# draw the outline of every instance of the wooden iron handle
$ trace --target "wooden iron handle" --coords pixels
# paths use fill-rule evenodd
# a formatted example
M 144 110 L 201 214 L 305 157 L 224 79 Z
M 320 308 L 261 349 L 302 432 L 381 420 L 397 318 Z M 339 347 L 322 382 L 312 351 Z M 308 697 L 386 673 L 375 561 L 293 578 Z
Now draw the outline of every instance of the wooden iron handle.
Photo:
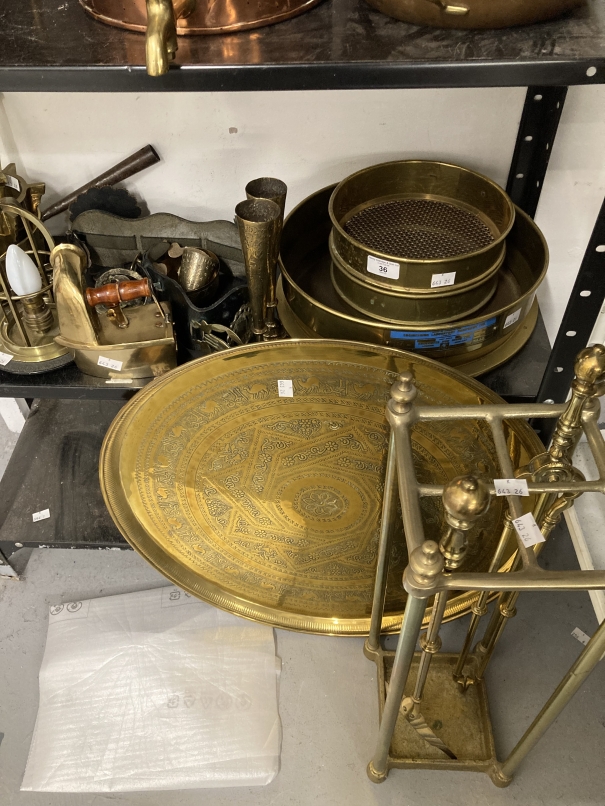
M 140 280 L 112 283 L 96 288 L 86 288 L 86 299 L 89 305 L 93 307 L 99 304 L 104 304 L 111 307 L 118 305 L 120 302 L 132 300 L 142 297 L 151 297 L 151 290 L 150 281 L 146 278 Z

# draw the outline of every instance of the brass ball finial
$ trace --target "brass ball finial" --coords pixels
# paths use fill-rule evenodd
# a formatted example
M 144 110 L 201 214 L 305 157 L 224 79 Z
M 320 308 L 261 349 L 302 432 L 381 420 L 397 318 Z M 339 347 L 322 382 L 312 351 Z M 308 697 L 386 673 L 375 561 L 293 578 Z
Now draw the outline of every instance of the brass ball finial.
M 415 379 L 412 371 L 408 370 L 401 373 L 396 382 L 391 385 L 391 404 L 394 411 L 401 414 L 406 413 L 410 408 L 418 393 L 417 389 L 414 382 Z
M 605 346 L 600 344 L 595 344 L 580 351 L 577 356 L 574 367 L 576 377 L 581 383 L 591 385 L 596 383 L 605 372 Z
M 426 540 L 423 544 L 415 549 L 410 556 L 408 568 L 406 572 L 411 574 L 413 583 L 416 587 L 429 588 L 433 585 L 435 579 L 442 571 L 444 567 L 444 561 L 437 543 L 431 540 Z
M 460 528 L 469 528 L 471 524 L 488 510 L 490 503 L 490 496 L 488 487 L 483 481 L 473 475 L 469 475 L 456 478 L 449 482 L 443 493 L 443 502 L 450 524 Z

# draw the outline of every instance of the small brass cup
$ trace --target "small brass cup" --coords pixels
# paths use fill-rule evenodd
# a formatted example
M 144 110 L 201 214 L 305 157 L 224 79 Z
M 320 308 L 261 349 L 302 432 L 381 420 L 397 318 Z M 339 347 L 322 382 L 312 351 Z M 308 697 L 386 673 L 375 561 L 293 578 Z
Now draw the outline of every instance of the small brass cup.
M 219 274 L 219 259 L 213 252 L 196 247 L 187 246 L 183 250 L 178 274 L 179 282 L 194 304 L 201 302 L 215 289 Z

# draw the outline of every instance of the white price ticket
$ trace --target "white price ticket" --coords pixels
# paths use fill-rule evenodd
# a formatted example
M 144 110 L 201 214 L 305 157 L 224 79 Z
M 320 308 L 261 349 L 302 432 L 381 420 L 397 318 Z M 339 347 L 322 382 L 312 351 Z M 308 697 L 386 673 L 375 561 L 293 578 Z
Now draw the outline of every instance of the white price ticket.
M 0 364 L 1 366 L 5 366 L 12 360 L 13 356 L 9 354 L 3 353 L 5 352 L 0 352 Z
M 105 383 L 108 384 L 129 384 L 133 383 L 133 379 L 125 378 L 109 378 L 111 379 L 106 379 Z
M 571 635 L 584 645 L 587 645 L 590 640 L 590 636 L 577 627 L 572 631 Z
M 123 363 L 122 361 L 115 360 L 103 356 L 99 356 L 97 363 L 98 365 L 117 371 L 121 371 Z
M 494 484 L 496 496 L 508 496 L 512 495 L 521 496 L 529 496 L 529 492 L 526 479 L 494 479 Z
M 505 320 L 503 327 L 505 329 L 517 322 L 519 318 L 521 313 L 521 309 L 518 310 L 508 315 Z
M 456 272 L 445 273 L 433 274 L 431 280 L 431 288 L 435 288 L 442 287 L 451 286 L 455 284 Z
M 32 514 L 33 522 L 37 522 L 46 519 L 50 518 L 50 511 L 48 508 L 41 511 Z
M 521 517 L 513 520 L 513 525 L 525 547 L 529 548 L 540 543 L 545 542 L 545 539 L 541 532 L 539 527 L 532 513 L 527 513 Z
M 5 184 L 18 192 L 22 191 L 21 190 L 20 184 L 18 180 L 14 177 L 7 174 L 5 174 L 6 182 Z
M 280 397 L 293 397 L 293 384 L 292 380 L 278 380 L 278 393 Z
M 391 279 L 399 279 L 400 271 L 400 265 L 395 262 L 376 258 L 375 256 L 369 255 L 367 258 L 367 271 L 378 276 L 385 277 Z

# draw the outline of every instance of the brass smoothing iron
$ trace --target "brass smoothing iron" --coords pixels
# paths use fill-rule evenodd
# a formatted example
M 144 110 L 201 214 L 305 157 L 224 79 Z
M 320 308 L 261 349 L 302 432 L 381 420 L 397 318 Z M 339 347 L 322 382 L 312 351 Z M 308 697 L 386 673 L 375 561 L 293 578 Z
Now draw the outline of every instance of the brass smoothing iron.
M 113 283 L 97 288 L 85 288 L 84 274 L 87 266 L 87 256 L 82 248 L 73 244 L 61 244 L 52 251 L 50 261 L 54 271 L 54 291 L 61 335 L 55 337 L 55 341 L 69 350 L 80 370 L 87 374 L 110 379 L 148 378 L 161 375 L 176 366 L 176 349 L 169 304 L 158 302 L 148 279 Z M 144 298 L 144 304 L 124 308 L 124 303 L 140 298 Z

